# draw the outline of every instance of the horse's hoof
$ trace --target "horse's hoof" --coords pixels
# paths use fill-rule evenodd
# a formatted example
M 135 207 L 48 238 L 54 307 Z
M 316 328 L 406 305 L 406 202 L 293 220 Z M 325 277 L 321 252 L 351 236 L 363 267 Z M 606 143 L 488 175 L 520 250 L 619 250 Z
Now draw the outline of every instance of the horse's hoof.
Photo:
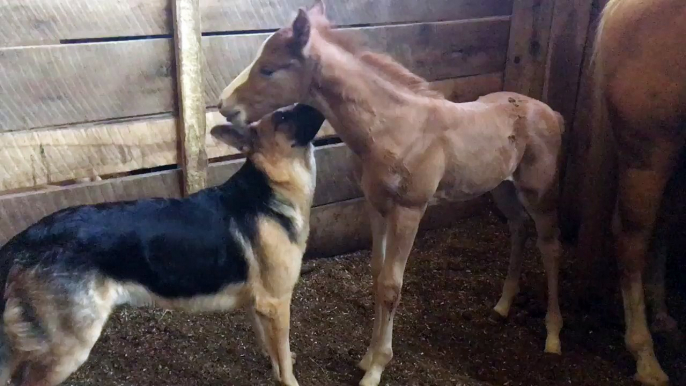
M 499 323 L 503 323 L 507 322 L 508 319 L 508 315 L 504 315 L 495 309 L 491 309 L 489 313 L 488 319 L 493 322 Z
M 370 369 L 373 357 L 372 351 L 368 351 L 358 364 L 359 368 L 366 372 Z
M 546 341 L 544 352 L 547 354 L 557 355 L 561 355 L 561 344 L 559 339 L 551 338 L 547 338 Z
M 291 352 L 292 362 L 294 365 L 296 362 L 297 354 L 293 352 Z
M 638 373 L 634 376 L 635 380 L 646 386 L 669 386 L 669 377 L 661 370 L 653 374 L 647 373 L 649 374 L 643 373 L 644 374 Z
M 380 382 L 380 378 L 381 376 L 380 372 L 376 371 L 368 371 L 365 375 L 363 379 L 360 381 L 359 386 L 378 386 Z

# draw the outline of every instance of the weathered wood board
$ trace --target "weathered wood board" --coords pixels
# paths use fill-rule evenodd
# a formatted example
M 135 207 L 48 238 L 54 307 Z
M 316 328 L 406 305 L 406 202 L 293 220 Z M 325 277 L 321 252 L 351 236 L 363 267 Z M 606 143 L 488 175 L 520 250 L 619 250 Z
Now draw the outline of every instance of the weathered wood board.
M 312 229 L 310 251 L 319 255 L 331 255 L 366 247 L 370 240 L 368 220 L 361 197 L 361 192 L 354 176 L 352 152 L 344 145 L 339 144 L 318 148 L 316 153 L 318 166 L 317 186 L 311 220 Z M 127 200 L 148 197 L 180 197 L 180 170 L 174 170 L 80 185 L 41 192 L 0 197 L 0 245 L 4 244 L 13 236 L 44 216 L 69 206 Z M 442 227 L 451 225 L 454 221 L 477 213 L 485 207 L 485 200 L 481 198 L 467 202 L 431 205 L 422 222 L 422 228 Z M 242 159 L 210 165 L 208 183 L 212 186 L 220 184 L 236 172 L 243 163 Z
M 504 85 L 504 90 L 521 93 L 537 99 L 541 99 L 546 71 L 546 64 L 554 0 L 515 0 L 514 2 L 507 57 Z
M 544 102 L 548 103 L 552 108 L 561 113 L 570 127 L 573 123 L 578 89 L 581 75 L 581 71 L 591 14 L 591 8 L 593 0 L 570 0 L 568 1 L 556 1 L 553 14 L 547 63 L 547 74 L 544 85 L 543 96 Z
M 130 200 L 147 197 L 181 197 L 181 174 L 179 169 L 173 170 L 70 186 L 56 189 L 11 195 L 0 196 L 0 245 L 5 243 L 8 239 L 44 216 L 66 207 L 103 202 Z M 318 148 L 315 153 L 318 164 L 317 185 L 314 202 L 314 206 L 361 197 L 361 192 L 354 176 L 353 155 L 343 143 Z M 208 168 L 208 185 L 213 186 L 221 184 L 237 171 L 243 163 L 243 158 L 214 164 Z
M 175 119 L 169 116 L 139 120 L 115 122 L 107 124 L 71 126 L 63 129 L 21 131 L 0 133 L 0 192 L 73 179 L 100 176 L 140 169 L 177 163 L 178 139 Z M 442 92 L 448 99 L 459 102 L 473 100 L 482 95 L 502 90 L 502 72 L 435 82 L 434 87 Z M 239 154 L 237 150 L 206 135 L 206 150 L 209 159 Z M 225 121 L 217 111 L 209 111 L 206 118 L 208 129 Z M 319 139 L 336 135 L 327 121 L 318 134 Z
M 172 31 L 172 18 L 169 0 L 0 0 L 0 47 L 45 44 L 56 44 L 62 41 L 102 38 L 159 35 L 170 35 Z M 326 2 L 328 17 L 339 25 L 350 25 L 441 21 L 507 15 L 511 14 L 512 0 L 434 0 L 417 5 L 416 0 L 330 0 Z M 276 29 L 286 24 L 294 15 L 298 7 L 306 7 L 312 5 L 313 0 L 201 0 L 201 10 L 203 32 L 240 31 Z
M 306 257 L 328 257 L 370 248 L 371 244 L 371 230 L 368 216 L 363 197 L 349 201 L 339 202 L 313 208 L 311 219 L 311 230 Z M 420 230 L 426 230 L 451 227 L 461 220 L 484 212 L 488 207 L 489 202 L 485 195 L 473 200 L 462 202 L 443 203 L 430 205 L 420 223 Z
M 38 128 L 170 112 L 175 110 L 173 82 L 173 56 L 170 38 L 146 40 L 0 49 L 0 102 L 4 106 L 0 111 L 0 132 Z M 472 20 L 350 29 L 346 33 L 361 33 L 366 36 L 372 48 L 390 51 L 405 66 L 430 80 L 434 80 L 503 71 L 510 27 L 509 17 Z M 225 86 L 251 62 L 266 34 L 253 35 L 213 36 L 202 38 L 206 60 L 205 75 L 205 96 L 208 107 L 215 105 L 217 96 Z

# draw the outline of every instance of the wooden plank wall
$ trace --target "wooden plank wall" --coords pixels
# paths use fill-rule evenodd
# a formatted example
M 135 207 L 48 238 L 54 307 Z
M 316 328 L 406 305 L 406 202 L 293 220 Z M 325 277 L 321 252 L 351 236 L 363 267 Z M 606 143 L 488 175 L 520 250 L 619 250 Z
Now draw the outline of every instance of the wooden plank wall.
M 66 206 L 153 196 L 176 197 L 182 195 L 178 169 L 177 92 L 171 0 L 27 0 L 22 2 L 0 0 L 0 147 L 0 244 L 39 218 Z M 420 5 L 414 0 L 352 0 L 327 2 L 328 17 L 352 34 L 362 34 L 374 49 L 388 52 L 409 68 L 433 82 L 435 87 L 454 101 L 467 101 L 502 88 L 511 34 L 513 0 L 427 0 Z M 223 120 L 213 109 L 219 92 L 251 61 L 264 37 L 290 20 L 298 6 L 308 6 L 312 0 L 240 0 L 236 1 L 204 0 L 200 2 L 203 54 L 203 83 L 207 128 Z M 318 148 L 317 155 L 321 166 L 313 223 L 329 219 L 336 203 L 346 202 L 353 207 L 361 195 L 349 173 L 350 163 L 348 149 L 342 144 Z M 206 155 L 212 162 L 208 170 L 208 185 L 215 185 L 229 177 L 242 161 L 235 150 L 206 137 Z M 163 166 L 170 170 L 24 193 L 6 194 L 13 191 L 80 178 L 105 176 Z M 336 136 L 329 125 L 319 133 L 322 139 Z

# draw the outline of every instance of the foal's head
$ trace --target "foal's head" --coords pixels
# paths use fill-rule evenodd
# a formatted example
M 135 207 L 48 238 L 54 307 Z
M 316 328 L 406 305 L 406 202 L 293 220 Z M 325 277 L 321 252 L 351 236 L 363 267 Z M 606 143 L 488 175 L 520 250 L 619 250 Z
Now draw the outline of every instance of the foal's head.
M 312 29 L 319 25 L 328 24 L 323 3 L 319 0 L 308 10 L 299 9 L 298 13 L 291 25 L 278 30 L 265 41 L 252 64 L 245 69 L 222 93 L 220 97 L 219 107 L 221 114 L 238 127 L 242 127 L 279 108 L 306 100 L 312 82 L 314 65 L 309 56 L 310 35 Z

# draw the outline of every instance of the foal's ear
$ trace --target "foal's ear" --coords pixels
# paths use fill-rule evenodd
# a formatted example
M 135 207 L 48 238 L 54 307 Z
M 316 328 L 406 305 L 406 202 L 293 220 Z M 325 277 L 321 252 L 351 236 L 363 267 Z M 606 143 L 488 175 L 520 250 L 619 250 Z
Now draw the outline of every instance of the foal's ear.
M 249 151 L 253 147 L 252 133 L 253 129 L 247 127 L 245 133 L 240 132 L 230 125 L 219 125 L 211 128 L 210 134 L 215 138 L 239 150 L 240 152 L 245 153 Z
M 325 18 L 326 18 L 326 7 L 323 1 L 324 0 L 315 0 L 315 2 L 309 10 L 309 14 L 319 16 Z
M 309 17 L 307 13 L 304 9 L 300 8 L 296 17 L 292 24 L 293 38 L 294 48 L 301 50 L 306 46 L 309 41 L 311 28 L 311 25 Z

